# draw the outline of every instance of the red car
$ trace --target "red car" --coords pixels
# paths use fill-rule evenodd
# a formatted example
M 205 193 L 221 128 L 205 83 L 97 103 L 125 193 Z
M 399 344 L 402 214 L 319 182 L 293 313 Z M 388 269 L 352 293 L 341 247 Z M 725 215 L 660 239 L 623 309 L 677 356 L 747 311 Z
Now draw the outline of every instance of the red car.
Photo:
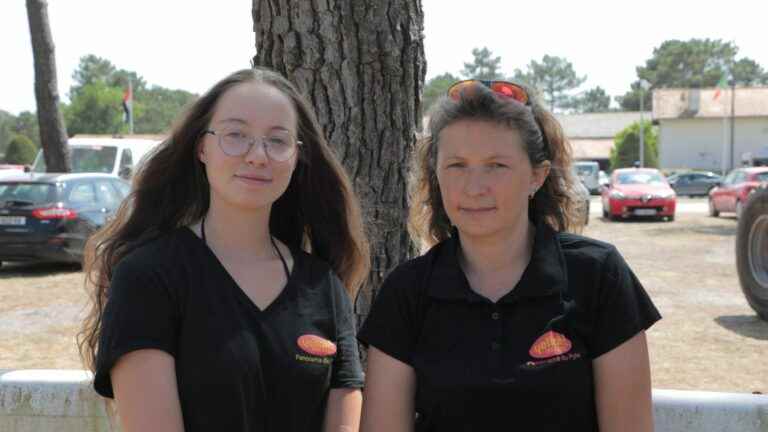
M 737 219 L 741 214 L 742 208 L 751 192 L 763 182 L 768 181 L 768 167 L 747 167 L 733 170 L 723 179 L 721 183 L 709 192 L 709 214 L 714 217 L 718 216 L 722 212 L 736 212 Z
M 609 186 L 603 190 L 602 195 L 603 216 L 607 219 L 626 218 L 633 216 L 646 216 L 660 219 L 665 218 L 670 221 L 674 221 L 676 204 L 676 194 L 659 170 L 650 168 L 627 168 L 614 170 L 612 174 Z

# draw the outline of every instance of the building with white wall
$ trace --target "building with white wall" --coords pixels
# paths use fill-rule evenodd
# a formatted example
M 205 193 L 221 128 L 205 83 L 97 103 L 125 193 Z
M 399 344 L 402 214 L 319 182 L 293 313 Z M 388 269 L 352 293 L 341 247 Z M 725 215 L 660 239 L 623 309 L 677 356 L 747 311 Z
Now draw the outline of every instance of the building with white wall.
M 717 171 L 727 171 L 741 164 L 742 156 L 749 154 L 763 153 L 768 146 L 768 87 L 736 88 L 734 101 L 732 89 L 718 90 L 714 88 L 700 89 L 661 89 L 653 91 L 653 120 L 659 127 L 659 160 L 661 168 L 669 170 L 684 169 L 697 169 Z M 732 106 L 734 110 L 733 149 L 731 152 L 731 112 Z

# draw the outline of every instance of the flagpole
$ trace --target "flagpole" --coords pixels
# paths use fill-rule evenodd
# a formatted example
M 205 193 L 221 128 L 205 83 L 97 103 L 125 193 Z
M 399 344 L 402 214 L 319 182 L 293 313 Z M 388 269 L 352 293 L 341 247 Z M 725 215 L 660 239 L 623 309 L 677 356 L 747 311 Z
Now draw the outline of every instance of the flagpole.
M 722 115 L 723 123 L 722 127 L 723 133 L 723 141 L 722 150 L 721 167 L 722 175 L 725 176 L 727 172 L 728 134 L 728 130 L 727 123 L 728 119 L 727 115 L 726 100 L 727 99 L 723 98 Z
M 130 77 L 129 76 L 128 81 L 130 99 L 129 122 L 129 134 L 132 135 L 134 134 L 133 103 L 133 98 L 132 81 Z

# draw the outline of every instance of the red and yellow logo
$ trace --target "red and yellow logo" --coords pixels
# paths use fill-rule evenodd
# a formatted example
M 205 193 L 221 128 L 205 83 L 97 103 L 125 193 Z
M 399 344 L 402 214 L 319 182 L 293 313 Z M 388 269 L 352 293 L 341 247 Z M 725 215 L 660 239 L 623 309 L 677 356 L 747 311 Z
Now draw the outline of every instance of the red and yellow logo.
M 534 358 L 540 359 L 552 357 L 568 353 L 572 347 L 571 341 L 561 334 L 554 331 L 548 331 L 537 339 L 532 346 L 529 351 L 530 356 Z
M 307 353 L 316 356 L 325 357 L 334 355 L 337 351 L 336 345 L 332 342 L 319 336 L 308 334 L 307 335 L 303 335 L 298 338 L 297 343 L 300 348 Z

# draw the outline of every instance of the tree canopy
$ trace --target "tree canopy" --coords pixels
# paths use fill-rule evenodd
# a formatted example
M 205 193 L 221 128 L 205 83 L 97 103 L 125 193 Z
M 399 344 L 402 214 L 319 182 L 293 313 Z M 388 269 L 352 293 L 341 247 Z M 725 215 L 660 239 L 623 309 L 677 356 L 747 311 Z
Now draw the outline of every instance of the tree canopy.
M 739 49 L 735 44 L 717 39 L 691 39 L 686 41 L 676 40 L 667 40 L 654 50 L 652 55 L 643 65 L 636 68 L 638 81 L 633 82 L 629 91 L 616 99 L 622 109 L 628 111 L 639 111 L 640 79 L 646 80 L 654 88 L 699 88 L 716 86 L 723 76 L 732 75 L 736 85 L 768 85 L 768 74 L 760 65 L 750 58 L 744 57 L 737 59 Z M 651 97 L 648 93 L 644 102 L 647 108 L 651 108 Z
M 489 80 L 499 80 L 505 77 L 500 71 L 501 56 L 494 57 L 492 53 L 486 46 L 482 48 L 474 48 L 472 51 L 473 61 L 464 63 L 464 68 L 461 74 L 468 79 Z
M 155 85 L 151 86 L 136 72 L 117 68 L 108 60 L 91 54 L 82 57 L 78 67 L 73 74 L 74 83 L 70 90 L 70 104 L 65 107 L 65 117 L 71 135 L 82 133 L 101 134 L 125 133 L 129 130 L 123 120 L 122 97 L 130 79 L 133 93 L 134 132 L 148 134 L 165 132 L 185 106 L 198 96 L 183 90 L 174 90 Z
M 578 75 L 575 71 L 572 64 L 565 58 L 555 56 L 545 55 L 540 62 L 532 59 L 524 71 L 520 69 L 515 70 L 513 79 L 534 88 L 543 95 L 544 100 L 550 111 L 567 109 L 573 106 L 573 97 L 570 93 L 584 83 L 587 77 Z

